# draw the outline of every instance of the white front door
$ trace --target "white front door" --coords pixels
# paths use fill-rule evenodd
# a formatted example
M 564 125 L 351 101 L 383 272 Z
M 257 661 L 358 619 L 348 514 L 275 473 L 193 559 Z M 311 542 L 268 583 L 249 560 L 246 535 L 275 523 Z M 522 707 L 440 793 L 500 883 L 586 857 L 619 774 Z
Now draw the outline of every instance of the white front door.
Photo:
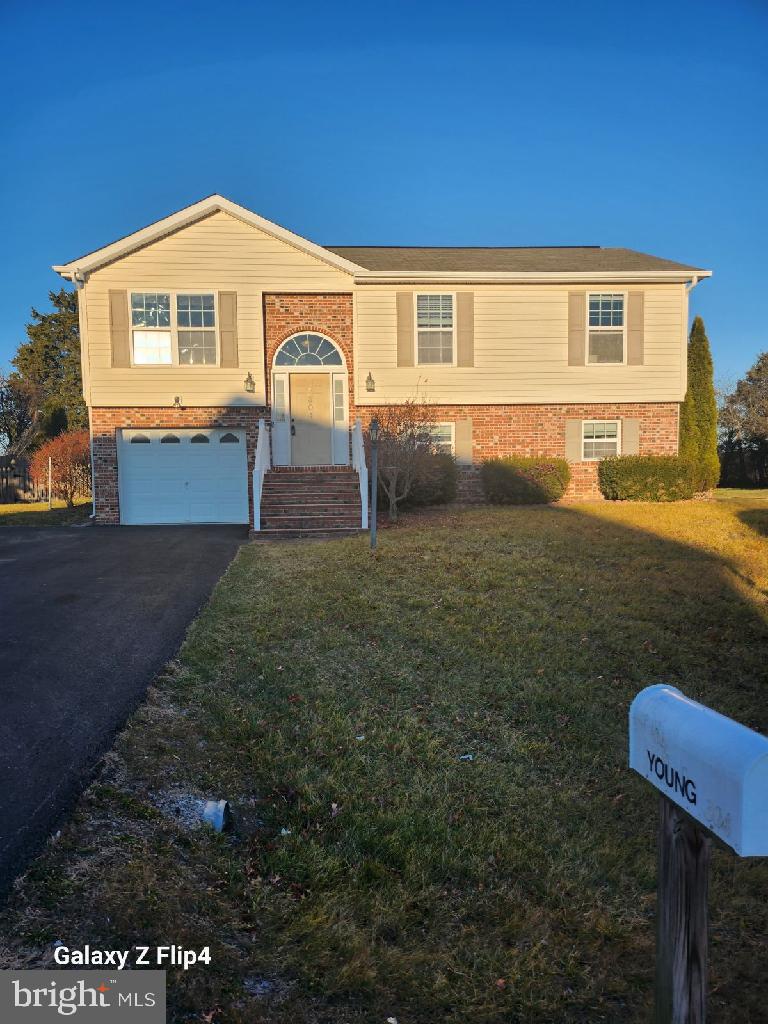
M 118 444 L 118 474 L 121 523 L 128 525 L 201 523 L 247 523 L 249 519 L 246 438 L 243 430 L 185 428 L 181 429 L 123 429 Z

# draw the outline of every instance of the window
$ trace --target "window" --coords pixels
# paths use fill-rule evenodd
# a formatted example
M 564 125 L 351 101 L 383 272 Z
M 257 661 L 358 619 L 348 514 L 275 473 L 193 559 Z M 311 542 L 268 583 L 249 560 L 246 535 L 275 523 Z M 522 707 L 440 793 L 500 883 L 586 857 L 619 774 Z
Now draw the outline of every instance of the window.
M 437 423 L 431 424 L 425 428 L 425 432 L 431 440 L 437 451 L 452 454 L 454 453 L 454 424 L 449 422 L 447 423 Z
M 167 434 L 161 438 L 160 444 L 176 444 L 180 443 L 180 439 L 178 436 L 171 434 Z
M 620 455 L 620 427 L 618 421 L 584 421 L 583 426 L 583 460 L 598 460 L 606 457 Z
M 620 364 L 624 362 L 625 319 L 624 314 L 625 296 L 621 293 L 593 293 L 588 295 L 588 364 Z
M 132 437 L 130 443 L 133 444 L 147 444 L 151 443 L 150 438 L 145 435 L 141 434 L 137 434 Z
M 239 438 L 232 433 L 225 433 L 220 439 L 220 443 L 239 443 Z
M 334 344 L 328 339 L 318 334 L 305 333 L 297 335 L 286 340 L 279 349 L 274 360 L 274 364 L 280 366 L 325 365 L 343 365 L 343 361 L 340 353 Z
M 215 297 L 213 293 L 192 293 L 131 293 L 130 299 L 133 342 L 133 364 L 138 365 L 216 365 L 217 358 Z
M 454 360 L 453 294 L 417 294 L 416 302 L 417 364 L 445 364 L 452 365 Z
M 193 444 L 209 444 L 209 439 L 206 435 L 198 433 L 192 437 L 190 443 Z

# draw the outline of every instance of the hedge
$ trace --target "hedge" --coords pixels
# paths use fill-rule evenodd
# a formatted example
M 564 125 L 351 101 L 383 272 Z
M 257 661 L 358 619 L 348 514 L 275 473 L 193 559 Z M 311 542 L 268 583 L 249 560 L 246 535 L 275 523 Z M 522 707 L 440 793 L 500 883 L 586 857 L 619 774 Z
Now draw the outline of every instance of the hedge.
M 570 469 L 565 459 L 536 457 L 512 457 L 485 461 L 481 466 L 480 475 L 486 501 L 496 504 L 537 504 L 555 501 L 562 497 L 570 481 Z
M 600 489 L 605 498 L 612 500 L 657 501 L 672 501 L 690 499 L 696 491 L 697 473 L 694 463 L 676 456 L 649 456 L 627 455 L 603 459 L 598 465 L 598 479 Z
M 455 501 L 457 485 L 457 471 L 455 459 L 451 454 L 443 452 L 425 454 L 419 461 L 419 466 L 410 493 L 404 503 L 406 507 L 446 504 Z

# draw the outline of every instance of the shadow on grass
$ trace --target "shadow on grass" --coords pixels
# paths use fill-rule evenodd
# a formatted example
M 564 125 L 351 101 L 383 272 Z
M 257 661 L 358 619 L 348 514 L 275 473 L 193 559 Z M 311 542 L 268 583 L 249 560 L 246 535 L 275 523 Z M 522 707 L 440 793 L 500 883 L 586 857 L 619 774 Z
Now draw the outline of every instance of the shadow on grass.
M 768 509 L 752 509 L 739 512 L 738 515 L 739 520 L 762 536 L 768 537 Z
M 18 507 L 5 505 L 0 512 L 0 527 L 7 526 L 64 526 L 87 522 L 92 509 L 91 502 L 77 504 L 74 508 L 55 508 L 50 510 L 45 507 L 29 507 L 20 502 Z

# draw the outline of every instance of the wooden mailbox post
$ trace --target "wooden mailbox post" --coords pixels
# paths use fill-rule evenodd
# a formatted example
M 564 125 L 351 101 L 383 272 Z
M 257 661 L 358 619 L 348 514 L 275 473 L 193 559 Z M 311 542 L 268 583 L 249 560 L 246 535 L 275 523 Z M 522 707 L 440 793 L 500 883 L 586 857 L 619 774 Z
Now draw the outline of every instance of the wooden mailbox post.
M 705 1024 L 707 994 L 707 900 L 711 838 L 716 837 L 741 856 L 768 856 L 768 738 L 684 696 L 678 689 L 661 684 L 641 690 L 631 705 L 629 719 L 629 765 L 661 791 L 658 842 L 656 994 L 656 1024 Z

